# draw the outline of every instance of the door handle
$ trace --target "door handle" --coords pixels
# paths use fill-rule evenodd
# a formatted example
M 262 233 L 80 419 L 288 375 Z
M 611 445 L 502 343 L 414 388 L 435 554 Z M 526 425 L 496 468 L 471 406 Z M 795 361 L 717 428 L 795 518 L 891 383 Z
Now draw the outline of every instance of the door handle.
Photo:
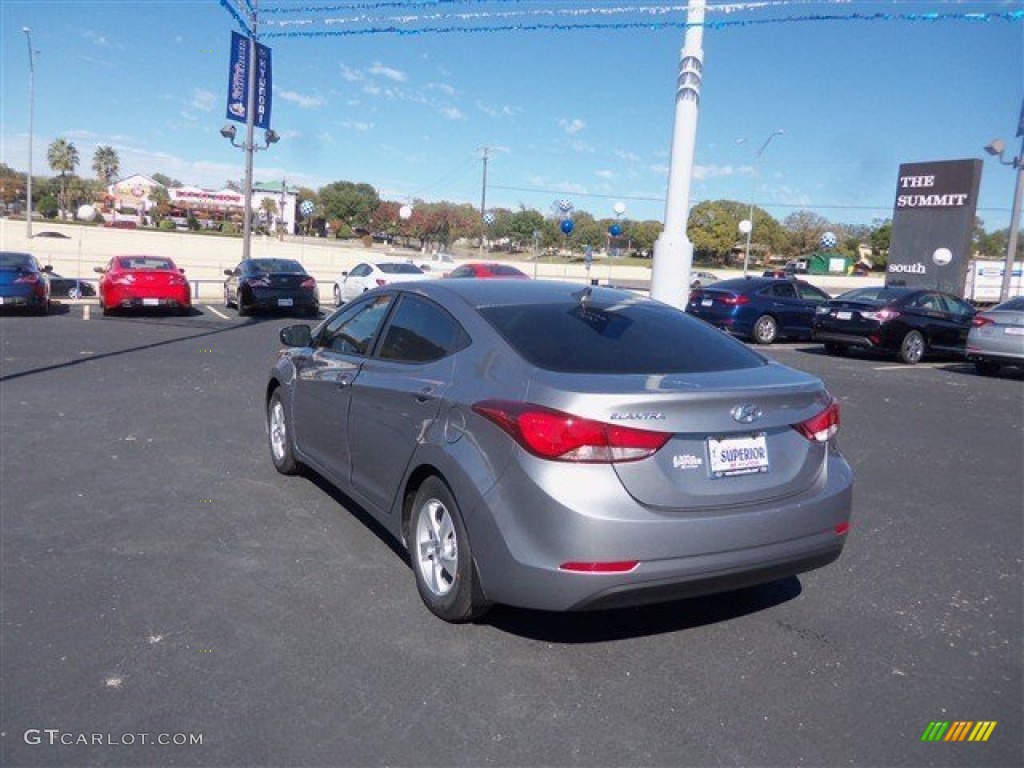
M 425 387 L 414 395 L 417 403 L 422 404 L 432 401 L 436 399 L 436 395 L 432 387 Z

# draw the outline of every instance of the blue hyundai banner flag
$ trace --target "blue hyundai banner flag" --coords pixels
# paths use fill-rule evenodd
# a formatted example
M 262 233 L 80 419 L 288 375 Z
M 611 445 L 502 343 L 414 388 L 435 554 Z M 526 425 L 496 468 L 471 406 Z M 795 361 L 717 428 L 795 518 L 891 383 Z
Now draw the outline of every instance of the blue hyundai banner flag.
M 247 90 L 249 70 L 249 39 L 237 32 L 232 31 L 226 118 L 243 123 L 247 122 Z M 272 85 L 271 72 L 271 50 L 266 46 L 256 43 L 256 73 L 254 119 L 254 126 L 263 129 L 269 129 L 270 125 Z
M 1016 135 L 1020 137 L 1024 136 L 1024 101 L 1022 101 L 1022 105 L 1018 131 Z

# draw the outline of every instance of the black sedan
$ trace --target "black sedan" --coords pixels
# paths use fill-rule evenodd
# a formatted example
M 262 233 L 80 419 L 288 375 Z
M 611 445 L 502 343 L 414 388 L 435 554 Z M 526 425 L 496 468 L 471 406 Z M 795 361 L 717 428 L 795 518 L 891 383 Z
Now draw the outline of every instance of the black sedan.
M 819 306 L 814 319 L 812 339 L 823 343 L 828 354 L 842 355 L 851 347 L 878 350 L 895 355 L 905 364 L 917 364 L 928 353 L 937 352 L 960 356 L 965 354 L 965 344 L 975 310 L 970 304 L 951 294 L 935 290 L 901 287 L 872 286 L 849 291 Z
M 64 277 L 51 271 L 48 274 L 51 290 L 51 295 L 55 297 L 66 297 L 70 299 L 77 299 L 85 297 L 95 297 L 97 293 L 96 288 L 88 282 L 78 278 Z
M 276 258 L 258 258 L 244 260 L 233 270 L 225 270 L 224 299 L 226 305 L 236 307 L 241 317 L 256 309 L 271 310 L 283 309 L 304 312 L 310 316 L 317 316 L 319 312 L 319 296 L 316 280 L 295 260 Z

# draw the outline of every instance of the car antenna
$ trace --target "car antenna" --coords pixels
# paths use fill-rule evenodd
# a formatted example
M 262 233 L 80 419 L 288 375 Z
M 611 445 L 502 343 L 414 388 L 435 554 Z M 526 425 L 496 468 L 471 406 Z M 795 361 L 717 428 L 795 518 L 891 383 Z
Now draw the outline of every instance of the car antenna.
M 580 291 L 573 293 L 572 296 L 577 299 L 582 307 L 586 308 L 587 304 L 592 300 L 592 286 L 588 286 Z

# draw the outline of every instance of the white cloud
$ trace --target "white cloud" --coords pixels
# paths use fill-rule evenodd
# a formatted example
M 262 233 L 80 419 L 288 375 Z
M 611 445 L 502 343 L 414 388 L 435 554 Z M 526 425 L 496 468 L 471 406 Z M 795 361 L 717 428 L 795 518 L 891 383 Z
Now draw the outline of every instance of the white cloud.
M 616 178 L 616 174 L 610 170 L 599 170 L 595 172 L 596 176 L 603 179 L 610 180 Z
M 374 124 L 360 121 L 342 121 L 341 126 L 348 129 L 363 132 L 369 132 L 374 126 Z
M 369 72 L 374 75 L 381 76 L 396 82 L 406 82 L 408 78 L 406 74 L 399 70 L 387 67 L 379 62 L 374 64 L 370 67 Z
M 439 107 L 438 110 L 441 115 L 450 120 L 460 120 L 465 119 L 464 115 L 457 107 Z
M 579 119 L 574 119 L 570 120 L 563 118 L 558 120 L 558 124 L 568 135 L 575 135 L 582 131 L 586 126 L 585 122 Z
M 362 73 L 343 64 L 340 66 L 342 79 L 348 82 L 359 82 L 365 79 Z
M 698 181 L 702 181 L 714 178 L 726 177 L 731 176 L 737 173 L 737 169 L 731 166 L 695 165 L 693 169 L 693 178 Z
M 193 108 L 207 112 L 212 111 L 215 105 L 216 95 L 212 92 L 201 89 L 195 89 L 190 104 Z
M 105 35 L 89 30 L 85 30 L 81 35 L 96 45 L 101 46 L 105 46 L 109 45 L 109 42 Z
M 307 109 L 319 107 L 326 104 L 326 99 L 320 96 L 310 96 L 291 91 L 280 89 L 275 89 L 279 98 L 297 105 L 302 108 Z
M 507 105 L 499 106 L 493 106 L 477 101 L 476 105 L 477 109 L 486 115 L 493 118 L 504 117 L 512 117 L 521 113 L 521 110 Z

